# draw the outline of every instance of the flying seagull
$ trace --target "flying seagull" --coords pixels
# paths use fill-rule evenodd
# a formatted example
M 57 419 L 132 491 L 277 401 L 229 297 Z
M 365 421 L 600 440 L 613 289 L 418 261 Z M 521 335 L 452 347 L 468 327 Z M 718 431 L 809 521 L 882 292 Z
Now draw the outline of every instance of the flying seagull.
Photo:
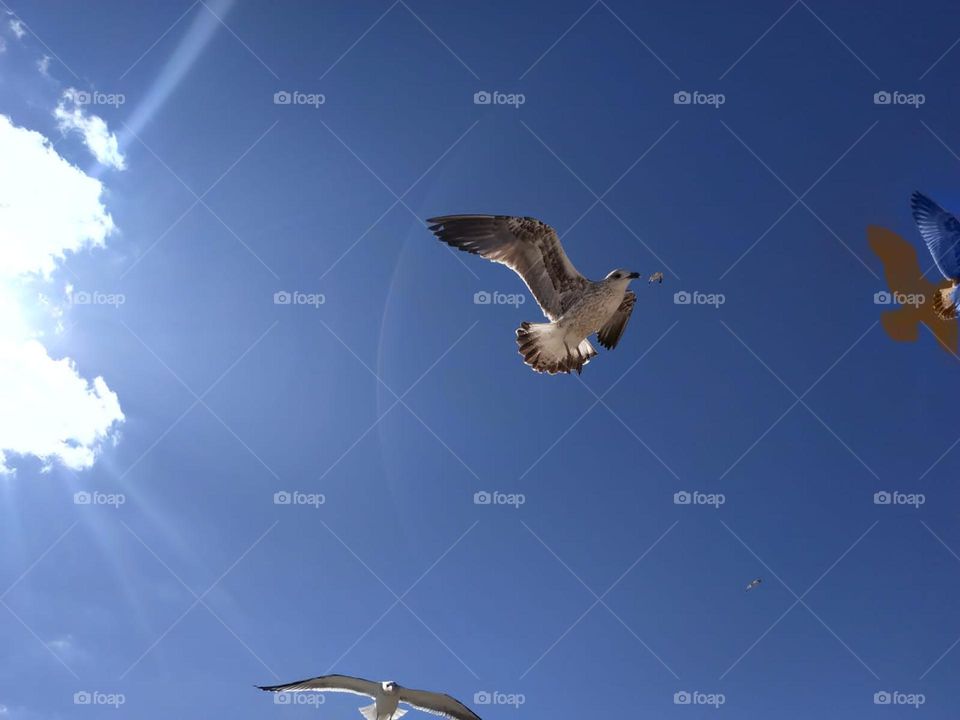
M 662 271 L 659 271 L 652 274 L 649 278 L 648 283 L 658 282 L 658 284 L 662 284 L 664 275 Z
M 359 708 L 366 720 L 397 720 L 408 711 L 397 707 L 402 702 L 417 709 L 453 720 L 482 720 L 464 705 L 449 695 L 406 688 L 392 681 L 379 682 L 343 675 L 326 675 L 287 684 L 272 686 L 258 686 L 261 690 L 273 692 L 302 691 L 339 692 L 369 696 L 375 700 L 374 704 Z
M 946 211 L 929 198 L 919 192 L 914 192 L 911 198 L 911 205 L 913 217 L 938 269 L 951 283 L 950 287 L 936 290 L 933 299 L 933 307 L 937 315 L 942 319 L 952 319 L 958 316 L 957 301 L 957 288 L 960 283 L 960 221 L 952 214 Z
M 762 578 L 757 577 L 753 580 L 746 586 L 745 591 L 749 591 L 759 586 L 762 582 Z
M 620 340 L 636 302 L 636 295 L 627 289 L 631 280 L 639 278 L 639 273 L 618 269 L 609 273 L 604 280 L 593 282 L 583 277 L 570 262 L 554 229 L 536 218 L 496 215 L 450 215 L 428 219 L 429 229 L 442 241 L 453 247 L 505 265 L 521 276 L 550 323 L 523 322 L 516 332 L 516 340 L 525 363 L 537 372 L 558 373 L 581 372 L 583 366 L 598 354 L 587 338 L 595 332 L 601 346 L 612 350 Z

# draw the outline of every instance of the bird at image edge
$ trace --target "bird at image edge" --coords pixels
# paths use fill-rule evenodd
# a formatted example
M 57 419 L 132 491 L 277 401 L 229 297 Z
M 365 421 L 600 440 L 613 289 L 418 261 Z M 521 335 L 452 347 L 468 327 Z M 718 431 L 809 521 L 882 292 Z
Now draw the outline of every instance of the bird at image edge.
M 408 712 L 404 709 L 398 708 L 400 702 L 417 709 L 453 720 L 482 720 L 463 704 L 449 695 L 426 691 L 406 688 L 393 681 L 376 682 L 360 678 L 342 675 L 326 675 L 286 684 L 273 686 L 256 686 L 262 690 L 272 692 L 298 692 L 309 691 L 349 693 L 374 698 L 374 704 L 359 708 L 366 720 L 396 720 Z

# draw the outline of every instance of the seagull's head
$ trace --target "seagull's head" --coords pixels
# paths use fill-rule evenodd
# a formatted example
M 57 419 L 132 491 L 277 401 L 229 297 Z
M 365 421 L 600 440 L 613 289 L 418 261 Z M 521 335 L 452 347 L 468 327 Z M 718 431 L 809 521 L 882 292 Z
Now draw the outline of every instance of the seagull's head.
M 398 686 L 396 682 L 392 681 L 385 681 L 381 683 L 384 693 L 388 694 L 392 694 L 397 692 Z
M 633 272 L 622 269 L 615 269 L 608 274 L 605 279 L 609 281 L 617 282 L 618 281 L 628 284 L 631 280 L 639 278 L 640 274 L 636 272 Z

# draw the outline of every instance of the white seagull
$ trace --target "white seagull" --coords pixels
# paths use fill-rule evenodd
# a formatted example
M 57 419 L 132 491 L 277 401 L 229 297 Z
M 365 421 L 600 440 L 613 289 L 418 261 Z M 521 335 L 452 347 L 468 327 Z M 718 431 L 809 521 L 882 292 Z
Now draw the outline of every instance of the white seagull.
M 749 591 L 759 586 L 762 582 L 762 578 L 757 577 L 753 580 L 746 586 L 745 591 Z
M 395 720 L 406 714 L 407 710 L 398 708 L 398 704 L 402 702 L 417 709 L 453 720 L 481 720 L 475 713 L 450 695 L 406 688 L 392 681 L 377 682 L 344 675 L 326 675 L 287 684 L 272 686 L 258 686 L 261 690 L 273 692 L 302 691 L 341 692 L 367 696 L 375 700 L 374 704 L 359 709 L 367 720 Z
M 536 218 L 492 215 L 450 215 L 427 219 L 429 229 L 442 241 L 453 247 L 505 265 L 521 276 L 550 323 L 522 323 L 516 332 L 516 340 L 525 362 L 537 372 L 558 373 L 581 372 L 583 365 L 598 354 L 587 338 L 596 332 L 600 345 L 613 350 L 622 335 L 635 305 L 636 295 L 627 289 L 630 281 L 640 277 L 639 273 L 618 269 L 609 273 L 604 280 L 593 282 L 583 277 L 570 262 L 554 229 Z
M 957 301 L 957 288 L 960 283 L 960 221 L 928 197 L 919 192 L 914 192 L 911 198 L 911 206 L 913 217 L 938 269 L 952 283 L 949 288 L 939 289 L 934 293 L 933 307 L 939 318 L 946 320 L 958 317 Z

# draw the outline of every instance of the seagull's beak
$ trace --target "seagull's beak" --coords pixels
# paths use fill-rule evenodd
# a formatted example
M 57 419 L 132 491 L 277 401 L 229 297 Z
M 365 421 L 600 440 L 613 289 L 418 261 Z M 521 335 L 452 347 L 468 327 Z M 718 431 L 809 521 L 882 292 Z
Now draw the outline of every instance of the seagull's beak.
M 637 279 L 641 277 L 639 272 L 631 272 L 628 276 L 629 279 Z

